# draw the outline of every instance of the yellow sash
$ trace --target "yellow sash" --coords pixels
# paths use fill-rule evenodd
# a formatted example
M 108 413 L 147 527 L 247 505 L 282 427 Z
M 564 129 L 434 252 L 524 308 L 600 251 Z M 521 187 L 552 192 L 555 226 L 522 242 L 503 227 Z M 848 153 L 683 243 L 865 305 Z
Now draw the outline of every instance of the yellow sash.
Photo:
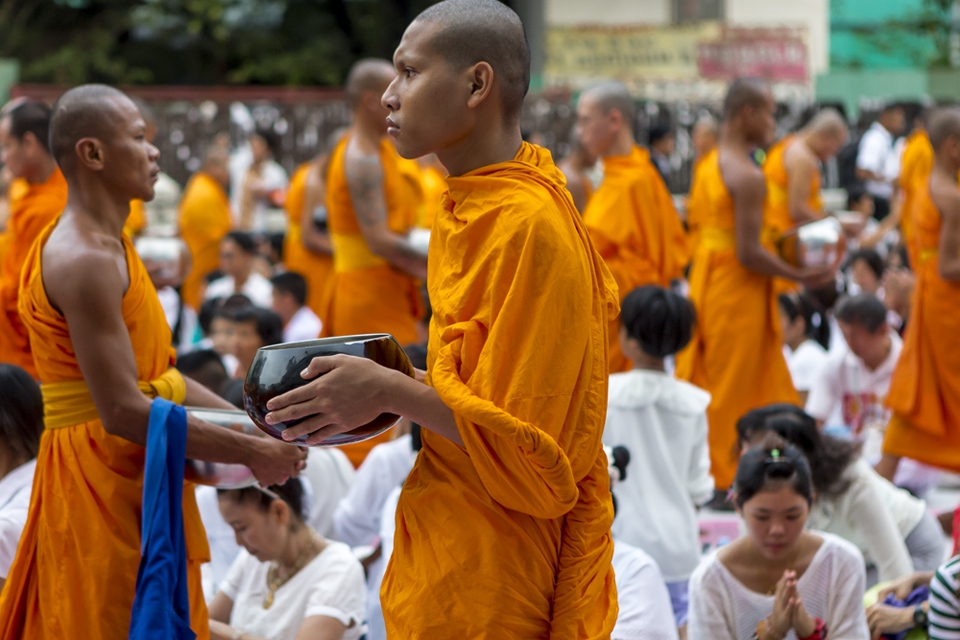
M 337 273 L 359 270 L 388 264 L 387 261 L 372 252 L 361 234 L 330 234 L 333 250 L 334 268 Z
M 41 388 L 45 413 L 44 420 L 46 429 L 60 429 L 99 419 L 100 418 L 85 380 L 76 380 L 43 384 Z M 186 386 L 184 378 L 176 369 L 170 368 L 155 380 L 148 382 L 138 381 L 139 390 L 151 398 L 162 397 L 177 404 L 183 404 L 186 394 Z

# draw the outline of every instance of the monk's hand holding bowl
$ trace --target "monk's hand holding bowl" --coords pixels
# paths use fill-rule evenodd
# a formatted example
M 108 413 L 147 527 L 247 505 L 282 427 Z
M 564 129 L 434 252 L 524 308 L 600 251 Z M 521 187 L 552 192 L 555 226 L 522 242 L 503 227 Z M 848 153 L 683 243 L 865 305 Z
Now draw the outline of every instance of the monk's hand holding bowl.
M 369 359 L 342 354 L 314 358 L 300 376 L 313 381 L 272 399 L 267 404 L 266 420 L 270 425 L 304 418 L 301 422 L 284 430 L 282 436 L 284 440 L 291 441 L 303 436 L 309 436 L 305 444 L 316 445 L 335 435 L 351 431 L 374 420 L 381 414 L 390 411 L 389 403 L 391 382 L 397 375 L 405 378 L 404 374 L 380 365 Z

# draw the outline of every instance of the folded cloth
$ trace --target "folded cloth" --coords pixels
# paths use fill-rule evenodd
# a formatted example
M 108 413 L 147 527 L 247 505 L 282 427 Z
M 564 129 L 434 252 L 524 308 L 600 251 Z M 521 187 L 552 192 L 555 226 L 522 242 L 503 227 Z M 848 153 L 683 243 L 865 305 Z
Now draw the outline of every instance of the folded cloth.
M 187 575 L 186 545 L 183 522 L 182 502 L 187 426 L 185 409 L 157 396 L 153 401 L 149 420 L 143 490 L 141 560 L 138 572 L 129 636 L 129 640 L 195 640 L 196 636 L 190 627 L 190 612 Z
M 895 595 L 891 593 L 884 599 L 883 604 L 899 608 L 913 608 L 925 602 L 929 599 L 930 591 L 928 586 L 921 586 L 912 591 L 906 599 L 902 601 L 898 599 Z M 907 630 L 893 634 L 885 634 L 881 637 L 886 640 L 905 640 L 907 636 L 917 629 L 909 629 Z M 926 637 L 925 633 L 920 637 Z

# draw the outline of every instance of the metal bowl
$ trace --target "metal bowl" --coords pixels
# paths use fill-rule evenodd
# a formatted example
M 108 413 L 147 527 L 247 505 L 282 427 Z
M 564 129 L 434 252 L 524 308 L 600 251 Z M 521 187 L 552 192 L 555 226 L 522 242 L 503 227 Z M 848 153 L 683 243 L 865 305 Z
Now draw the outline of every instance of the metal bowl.
M 244 465 L 217 463 L 188 459 L 186 466 L 186 478 L 199 484 L 211 485 L 221 489 L 242 489 L 257 484 L 257 480 L 250 469 Z M 258 430 L 247 414 L 240 410 L 222 410 L 197 407 L 186 407 L 187 414 L 209 423 L 249 434 L 259 434 Z
M 398 370 L 414 378 L 414 369 L 407 355 L 393 337 L 388 334 L 370 334 L 329 338 L 270 346 L 259 349 L 249 369 L 243 388 L 244 407 L 255 424 L 268 435 L 282 440 L 282 431 L 297 424 L 305 418 L 271 425 L 266 422 L 267 404 L 270 399 L 308 383 L 300 374 L 314 358 L 342 354 L 370 359 L 385 367 Z M 400 416 L 384 413 L 372 421 L 349 432 L 336 435 L 324 441 L 320 446 L 334 446 L 355 443 L 374 437 L 393 427 L 399 421 Z M 306 445 L 304 436 L 291 442 Z
M 785 261 L 797 267 L 817 267 L 837 264 L 842 257 L 846 247 L 846 241 L 841 222 L 832 217 L 826 217 L 819 220 L 798 225 L 786 231 L 778 242 L 778 252 Z

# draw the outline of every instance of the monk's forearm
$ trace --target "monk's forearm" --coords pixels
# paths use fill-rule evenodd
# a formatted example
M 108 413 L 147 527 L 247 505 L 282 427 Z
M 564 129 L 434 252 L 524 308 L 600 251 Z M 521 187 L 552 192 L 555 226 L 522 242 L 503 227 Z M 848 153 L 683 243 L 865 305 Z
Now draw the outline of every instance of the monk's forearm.
M 432 387 L 398 372 L 390 372 L 385 401 L 387 411 L 405 417 L 424 428 L 446 438 L 459 446 L 464 446 L 452 411 L 442 400 Z
M 416 250 L 403 236 L 392 233 L 367 239 L 372 251 L 399 269 L 416 278 L 426 279 L 426 259 L 424 255 Z
M 738 244 L 737 255 L 738 259 L 742 266 L 749 270 L 771 277 L 777 277 L 795 280 L 800 280 L 800 271 L 787 263 L 761 245 L 757 245 L 748 249 L 741 249 Z
M 319 232 L 312 229 L 302 227 L 301 238 L 301 242 L 305 249 L 313 253 L 326 256 L 331 255 L 333 251 L 331 242 L 328 235 Z
M 199 407 L 228 410 L 236 410 L 236 407 L 199 383 L 185 375 L 183 375 L 186 385 L 186 394 L 184 406 L 191 407 Z
M 187 458 L 210 462 L 232 464 L 242 464 L 250 466 L 257 448 L 266 444 L 264 438 L 238 432 L 226 427 L 213 425 L 188 415 L 188 425 L 186 449 Z

